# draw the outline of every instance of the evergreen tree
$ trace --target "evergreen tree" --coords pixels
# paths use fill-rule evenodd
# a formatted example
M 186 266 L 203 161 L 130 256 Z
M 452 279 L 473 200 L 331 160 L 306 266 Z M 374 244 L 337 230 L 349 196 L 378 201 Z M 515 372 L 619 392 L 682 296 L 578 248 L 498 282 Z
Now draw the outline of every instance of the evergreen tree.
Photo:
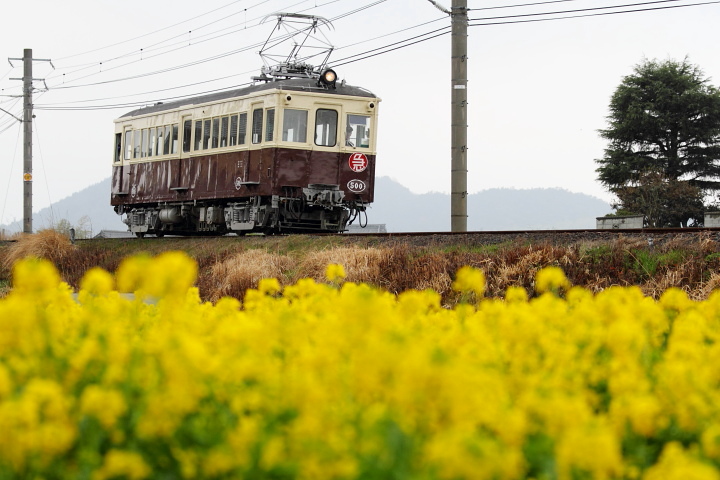
M 613 95 L 610 103 L 609 128 L 599 131 L 609 144 L 602 159 L 597 160 L 599 179 L 619 200 L 615 208 L 645 215 L 648 226 L 655 227 L 698 225 L 703 222 L 702 211 L 714 208 L 703 203 L 708 194 L 720 190 L 720 91 L 712 86 L 699 68 L 689 63 L 687 58 L 680 62 L 670 60 L 663 62 L 645 61 L 635 66 L 633 74 L 625 76 Z

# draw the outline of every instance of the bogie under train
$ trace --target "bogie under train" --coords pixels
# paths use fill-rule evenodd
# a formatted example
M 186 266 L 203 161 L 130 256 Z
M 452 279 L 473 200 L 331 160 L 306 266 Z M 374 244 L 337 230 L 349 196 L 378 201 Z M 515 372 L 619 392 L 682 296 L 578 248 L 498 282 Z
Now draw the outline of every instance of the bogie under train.
M 365 209 L 373 201 L 378 105 L 381 99 L 364 89 L 335 82 L 335 72 L 328 69 L 318 78 L 294 78 L 276 79 L 233 91 L 207 95 L 170 103 L 158 104 L 130 112 L 115 121 L 115 151 L 113 164 L 111 203 L 135 235 L 220 235 L 228 233 L 341 232 L 356 218 L 367 221 Z

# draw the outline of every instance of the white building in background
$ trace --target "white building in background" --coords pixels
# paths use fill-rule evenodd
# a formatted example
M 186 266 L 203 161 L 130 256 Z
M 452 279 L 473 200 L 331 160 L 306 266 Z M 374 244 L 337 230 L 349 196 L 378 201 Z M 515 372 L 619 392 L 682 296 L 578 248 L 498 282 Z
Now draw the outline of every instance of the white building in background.
M 644 216 L 640 215 L 631 215 L 627 216 L 596 217 L 596 229 L 642 229 L 644 225 Z

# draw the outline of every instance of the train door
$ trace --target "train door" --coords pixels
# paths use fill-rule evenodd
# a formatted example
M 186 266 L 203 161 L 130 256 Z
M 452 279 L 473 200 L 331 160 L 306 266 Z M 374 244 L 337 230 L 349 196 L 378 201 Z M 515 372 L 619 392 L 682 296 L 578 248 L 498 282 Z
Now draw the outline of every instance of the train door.
M 261 174 L 263 165 L 262 156 L 262 150 L 264 118 L 264 112 L 263 103 L 256 103 L 251 106 L 250 113 L 250 136 L 248 170 L 248 174 L 245 179 L 246 184 L 259 184 L 261 180 Z
M 116 141 L 114 157 L 114 166 L 113 193 L 120 195 L 127 195 L 130 188 L 130 166 L 129 161 L 132 157 L 133 147 L 133 131 L 131 127 L 125 127 L 124 132 L 116 134 Z
M 180 128 L 181 138 L 180 140 L 181 146 L 179 154 L 176 159 L 171 160 L 171 190 L 186 191 L 189 187 L 190 179 L 188 178 L 190 166 L 190 154 L 192 146 L 192 115 L 183 115 L 181 121 Z

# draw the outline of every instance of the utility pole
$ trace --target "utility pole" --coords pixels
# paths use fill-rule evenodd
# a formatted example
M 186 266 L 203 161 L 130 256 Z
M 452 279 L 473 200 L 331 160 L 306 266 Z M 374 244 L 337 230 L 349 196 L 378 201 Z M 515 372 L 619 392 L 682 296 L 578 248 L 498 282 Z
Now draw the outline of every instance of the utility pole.
M 467 232 L 467 127 L 467 30 L 468 26 L 467 13 L 467 0 L 452 0 L 451 10 L 447 10 L 433 0 L 428 0 L 436 7 L 451 17 L 451 232 Z
M 24 159 L 23 164 L 23 233 L 32 233 L 32 134 L 33 102 L 32 97 L 33 91 L 32 80 L 45 80 L 41 79 L 34 79 L 32 71 L 33 61 L 47 61 L 52 65 L 51 61 L 47 59 L 32 59 L 32 49 L 24 49 L 24 54 L 22 58 L 8 58 L 11 65 L 13 60 L 19 61 L 23 61 L 23 78 L 11 78 L 11 80 L 23 80 L 23 155 Z
M 452 54 L 451 67 L 451 82 L 452 86 L 451 101 L 451 119 L 452 125 L 451 140 L 451 232 L 467 232 L 467 127 L 467 30 L 468 26 L 467 13 L 467 0 L 452 0 L 451 23 L 451 50 Z

